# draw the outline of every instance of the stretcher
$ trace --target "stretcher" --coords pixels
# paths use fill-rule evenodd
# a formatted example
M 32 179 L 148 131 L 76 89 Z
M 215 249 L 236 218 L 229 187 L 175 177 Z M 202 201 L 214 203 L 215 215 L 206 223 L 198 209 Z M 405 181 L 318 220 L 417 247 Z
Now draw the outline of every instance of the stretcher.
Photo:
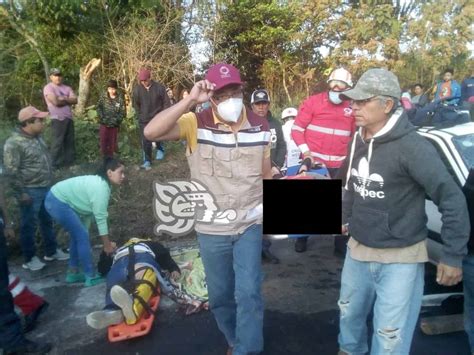
M 125 340 L 143 336 L 149 333 L 152 327 L 155 316 L 155 313 L 158 307 L 160 300 L 160 291 L 158 287 L 158 294 L 152 297 L 149 303 L 150 307 L 153 311 L 153 313 L 144 312 L 140 319 L 134 324 L 128 325 L 124 322 L 114 325 L 108 327 L 108 338 L 110 342 L 117 342 Z
M 296 166 L 291 166 L 287 168 L 286 172 L 286 176 L 289 177 L 291 176 L 294 180 L 298 178 L 295 176 L 300 176 L 304 174 L 297 175 L 297 173 L 301 165 L 294 165 Z M 310 174 L 316 174 L 325 176 L 329 176 L 329 173 L 326 167 L 322 166 L 319 167 L 311 170 L 306 174 L 312 175 Z

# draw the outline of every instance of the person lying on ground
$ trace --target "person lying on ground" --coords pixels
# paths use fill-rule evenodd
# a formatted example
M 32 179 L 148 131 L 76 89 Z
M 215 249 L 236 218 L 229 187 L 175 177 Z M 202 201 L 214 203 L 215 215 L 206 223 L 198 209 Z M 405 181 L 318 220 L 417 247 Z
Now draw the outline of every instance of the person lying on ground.
M 110 255 L 116 248 L 116 244 L 110 241 L 107 219 L 108 215 L 108 207 L 111 190 L 111 184 L 120 185 L 124 180 L 124 165 L 118 160 L 114 158 L 106 158 L 96 175 L 88 175 L 75 177 L 59 182 L 53 186 L 47 195 L 45 202 L 46 209 L 53 219 L 63 227 L 70 234 L 70 252 L 69 269 L 66 276 L 66 283 L 84 282 L 85 286 L 92 286 L 105 281 L 94 270 L 88 229 L 92 218 L 95 218 L 98 230 L 103 242 L 104 251 Z M 80 263 L 83 270 L 79 270 Z
M 101 329 L 111 325 L 118 324 L 124 321 L 128 324 L 136 324 L 145 312 L 151 313 L 150 300 L 157 294 L 160 287 L 163 293 L 179 304 L 186 306 L 186 315 L 193 314 L 206 307 L 207 301 L 193 295 L 188 294 L 185 290 L 180 289 L 176 282 L 181 275 L 180 268 L 172 258 L 169 252 L 161 243 L 137 238 L 132 238 L 117 250 L 113 257 L 102 251 L 98 265 L 99 272 L 103 275 L 107 275 L 107 288 L 105 298 L 105 306 L 103 310 L 93 312 L 89 314 L 86 319 L 89 326 L 95 329 Z

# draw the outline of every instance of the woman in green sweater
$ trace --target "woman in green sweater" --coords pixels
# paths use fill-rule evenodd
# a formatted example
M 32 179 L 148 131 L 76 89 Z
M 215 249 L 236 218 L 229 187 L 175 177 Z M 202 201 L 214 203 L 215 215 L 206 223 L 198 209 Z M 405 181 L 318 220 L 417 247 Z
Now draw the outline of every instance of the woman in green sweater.
M 120 185 L 124 179 L 124 165 L 119 161 L 113 158 L 106 158 L 101 168 L 96 175 L 89 175 L 74 177 L 57 183 L 49 191 L 45 200 L 45 208 L 54 220 L 61 225 L 70 234 L 70 250 L 69 269 L 66 276 L 66 283 L 85 282 L 85 286 L 92 286 L 105 281 L 94 270 L 93 261 L 88 231 L 92 218 L 95 218 L 98 230 L 103 242 L 105 253 L 110 254 L 115 250 L 115 244 L 110 241 L 107 221 L 108 213 L 108 207 L 111 189 L 111 184 Z M 81 265 L 83 273 L 78 269 Z

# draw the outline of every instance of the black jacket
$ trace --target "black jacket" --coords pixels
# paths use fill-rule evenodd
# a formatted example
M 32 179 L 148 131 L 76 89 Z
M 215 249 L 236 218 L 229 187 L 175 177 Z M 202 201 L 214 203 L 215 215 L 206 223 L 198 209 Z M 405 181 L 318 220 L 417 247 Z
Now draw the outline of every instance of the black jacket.
M 425 194 L 439 207 L 442 217 L 441 237 L 444 245 L 441 262 L 451 266 L 460 267 L 463 258 L 467 251 L 466 246 L 470 229 L 466 201 L 459 187 L 453 179 L 433 146 L 416 132 L 403 110 L 399 109 L 375 136 L 366 141 L 361 138 L 362 129 L 357 132 L 348 148 L 349 153 L 342 170 L 349 173 L 343 203 L 343 223 L 349 223 L 349 230 L 352 237 L 364 245 L 375 248 L 388 248 L 407 247 L 423 240 L 427 237 L 427 217 L 425 211 Z
M 271 134 L 271 159 L 273 164 L 279 168 L 283 167 L 287 151 L 286 143 L 284 139 L 281 123 L 273 117 L 269 111 L 268 116 L 269 127 Z
M 162 85 L 154 81 L 151 81 L 151 86 L 147 89 L 141 84 L 136 85 L 133 91 L 133 106 L 137 115 L 138 121 L 142 123 L 148 123 L 157 114 L 163 110 L 171 106 L 169 98 L 166 92 L 166 88 Z

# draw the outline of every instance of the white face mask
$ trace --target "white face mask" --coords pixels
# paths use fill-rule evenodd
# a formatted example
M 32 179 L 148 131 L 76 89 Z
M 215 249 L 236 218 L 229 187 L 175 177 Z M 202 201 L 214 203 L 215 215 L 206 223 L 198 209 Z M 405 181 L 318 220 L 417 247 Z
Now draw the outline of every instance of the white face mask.
M 342 103 L 342 101 L 340 97 L 340 92 L 333 91 L 329 91 L 329 99 L 332 103 L 337 105 Z
M 230 98 L 229 99 L 217 105 L 217 111 L 220 117 L 226 121 L 232 123 L 236 123 L 240 117 L 243 107 L 243 98 Z

